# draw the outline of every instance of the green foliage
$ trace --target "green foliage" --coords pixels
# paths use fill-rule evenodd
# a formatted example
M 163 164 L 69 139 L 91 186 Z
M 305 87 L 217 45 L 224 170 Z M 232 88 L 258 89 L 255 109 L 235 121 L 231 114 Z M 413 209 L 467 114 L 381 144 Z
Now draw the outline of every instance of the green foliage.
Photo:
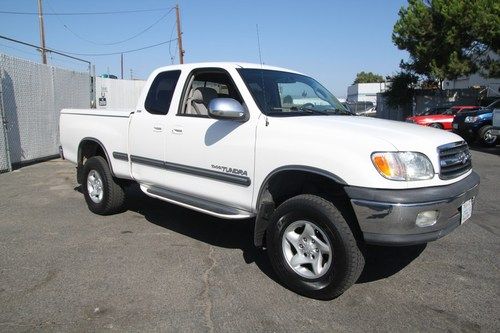
M 362 72 L 357 73 L 356 78 L 354 81 L 354 84 L 361 83 L 378 83 L 383 82 L 385 81 L 383 77 L 381 75 L 375 74 L 371 72 L 366 72 L 362 71 Z
M 445 79 L 452 79 L 479 71 L 484 75 L 494 77 L 500 77 L 500 66 L 498 58 L 500 51 L 500 1 L 496 0 L 408 0 L 408 6 L 399 10 L 399 18 L 393 29 L 392 40 L 399 49 L 409 51 L 410 58 L 408 62 L 402 62 L 401 66 L 403 70 L 426 76 L 429 79 L 441 82 Z M 496 59 L 490 56 L 494 51 Z
M 414 90 L 416 85 L 418 81 L 418 77 L 413 74 L 408 72 L 402 71 L 393 76 L 388 78 L 391 84 L 384 94 L 388 105 L 395 108 L 402 107 L 409 107 L 413 99 Z

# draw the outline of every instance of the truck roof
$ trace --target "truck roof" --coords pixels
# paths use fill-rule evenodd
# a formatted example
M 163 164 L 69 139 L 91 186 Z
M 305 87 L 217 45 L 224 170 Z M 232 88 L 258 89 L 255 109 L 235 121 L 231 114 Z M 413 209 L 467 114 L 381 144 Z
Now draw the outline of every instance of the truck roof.
M 299 72 L 284 68 L 272 66 L 253 63 L 237 62 L 201 62 L 199 63 L 192 63 L 173 65 L 165 66 L 157 69 L 155 72 L 176 69 L 187 69 L 189 70 L 197 68 L 210 67 L 217 67 L 226 68 L 224 67 L 240 68 L 261 69 L 282 71 L 300 74 Z

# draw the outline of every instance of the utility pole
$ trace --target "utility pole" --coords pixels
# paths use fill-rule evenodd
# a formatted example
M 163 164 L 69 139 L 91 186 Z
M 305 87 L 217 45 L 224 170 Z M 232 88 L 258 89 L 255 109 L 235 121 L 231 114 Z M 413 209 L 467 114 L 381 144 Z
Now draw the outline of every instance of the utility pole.
M 46 50 L 45 47 L 45 39 L 44 24 L 42 8 L 42 0 L 38 0 L 38 8 L 39 24 L 41 49 L 42 61 L 43 64 L 47 64 Z
M 176 13 L 177 33 L 177 38 L 179 53 L 179 58 L 180 64 L 183 64 L 184 62 L 184 55 L 185 51 L 183 50 L 182 43 L 182 36 L 180 18 L 179 7 L 178 3 L 175 8 L 176 9 Z
M 123 70 L 124 70 L 123 63 L 123 53 L 121 53 L 121 79 L 125 78 L 122 76 L 124 75 Z

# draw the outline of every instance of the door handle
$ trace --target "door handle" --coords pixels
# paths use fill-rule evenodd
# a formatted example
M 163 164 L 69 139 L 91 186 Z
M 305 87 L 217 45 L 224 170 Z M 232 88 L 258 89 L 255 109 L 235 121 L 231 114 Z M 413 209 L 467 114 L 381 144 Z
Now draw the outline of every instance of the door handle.
M 183 128 L 181 127 L 175 127 L 172 129 L 172 133 L 177 134 L 182 134 L 183 132 Z
M 158 132 L 162 132 L 163 130 L 163 126 L 161 125 L 154 125 L 153 127 L 153 131 Z

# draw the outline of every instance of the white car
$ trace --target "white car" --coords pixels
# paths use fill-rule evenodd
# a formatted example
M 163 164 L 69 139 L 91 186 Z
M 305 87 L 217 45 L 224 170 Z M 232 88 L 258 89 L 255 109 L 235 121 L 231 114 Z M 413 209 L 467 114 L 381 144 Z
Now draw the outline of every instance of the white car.
M 124 186 L 136 182 L 146 195 L 224 219 L 240 219 L 255 218 L 254 245 L 266 248 L 273 266 L 283 283 L 300 294 L 321 299 L 331 299 L 340 295 L 358 279 L 364 264 L 362 244 L 406 245 L 429 242 L 445 235 L 470 218 L 479 183 L 479 176 L 472 171 L 471 156 L 465 142 L 455 134 L 411 124 L 351 115 L 337 99 L 314 79 L 287 69 L 243 63 L 204 63 L 169 66 L 157 69 L 150 76 L 134 110 L 63 109 L 60 118 L 61 141 L 63 156 L 77 165 L 77 180 L 81 184 L 88 207 L 92 212 L 105 215 L 121 211 L 124 203 Z M 296 104 L 306 98 L 309 102 Z

